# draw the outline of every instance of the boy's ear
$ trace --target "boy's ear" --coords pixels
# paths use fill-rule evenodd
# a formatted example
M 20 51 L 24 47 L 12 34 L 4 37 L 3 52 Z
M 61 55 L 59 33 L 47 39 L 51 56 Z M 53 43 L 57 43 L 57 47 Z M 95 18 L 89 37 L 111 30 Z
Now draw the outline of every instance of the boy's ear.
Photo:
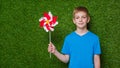
M 73 17 L 73 22 L 75 25 L 75 21 Z
M 88 20 L 87 23 L 91 22 L 90 21 L 90 16 L 88 16 Z

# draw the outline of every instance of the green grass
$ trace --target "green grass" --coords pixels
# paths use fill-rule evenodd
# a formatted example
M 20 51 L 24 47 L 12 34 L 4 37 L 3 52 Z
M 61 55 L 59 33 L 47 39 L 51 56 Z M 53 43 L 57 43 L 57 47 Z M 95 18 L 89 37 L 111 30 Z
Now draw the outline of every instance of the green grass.
M 59 24 L 55 27 L 55 31 L 53 32 L 52 33 L 52 41 L 55 45 L 58 50 L 60 51 L 62 47 L 63 41 L 65 36 L 76 29 L 72 22 L 72 12 L 74 8 L 74 7 L 81 6 L 85 6 L 89 9 L 91 18 L 91 20 L 89 24 L 89 30 L 90 30 L 95 33 L 100 37 L 102 51 L 101 60 L 101 68 L 119 68 L 120 66 L 120 45 L 119 39 L 120 31 L 120 5 L 119 7 L 120 0 L 102 0 L 104 1 L 98 0 L 82 0 L 68 0 L 70 1 L 64 0 L 45 0 L 47 1 L 41 0 L 0 0 L 0 68 L 67 68 L 67 64 L 65 64 L 59 61 L 53 54 L 51 59 L 49 58 L 49 54 L 47 51 L 47 47 L 49 42 L 48 38 L 48 34 L 44 30 L 39 27 L 39 18 L 43 16 L 43 12 L 47 12 L 50 11 L 54 14 L 52 15 L 58 16 L 58 20 Z

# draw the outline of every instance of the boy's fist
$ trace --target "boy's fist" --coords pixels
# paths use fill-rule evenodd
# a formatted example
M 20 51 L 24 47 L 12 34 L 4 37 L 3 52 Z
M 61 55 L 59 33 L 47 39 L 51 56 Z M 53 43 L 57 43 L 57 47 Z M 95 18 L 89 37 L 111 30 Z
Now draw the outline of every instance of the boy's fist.
M 54 45 L 50 42 L 48 45 L 48 52 L 53 53 L 55 53 L 56 49 Z

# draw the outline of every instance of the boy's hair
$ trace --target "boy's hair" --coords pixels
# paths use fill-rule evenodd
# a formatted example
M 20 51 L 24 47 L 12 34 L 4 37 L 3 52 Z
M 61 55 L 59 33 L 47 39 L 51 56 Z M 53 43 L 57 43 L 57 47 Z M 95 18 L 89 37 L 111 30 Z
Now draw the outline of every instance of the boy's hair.
M 87 8 L 82 6 L 78 6 L 80 7 L 76 7 L 73 12 L 73 18 L 75 14 L 76 13 L 82 11 L 86 13 L 87 15 L 88 16 L 89 16 L 89 12 Z

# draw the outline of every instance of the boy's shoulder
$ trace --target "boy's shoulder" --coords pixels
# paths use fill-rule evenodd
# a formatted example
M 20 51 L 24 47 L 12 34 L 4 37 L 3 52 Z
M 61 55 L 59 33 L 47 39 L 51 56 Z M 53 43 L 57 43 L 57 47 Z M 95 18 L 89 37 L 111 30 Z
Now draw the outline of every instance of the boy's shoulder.
M 97 35 L 94 33 L 90 31 L 89 30 L 89 35 L 90 37 L 98 39 L 99 38 L 98 35 Z
M 75 34 L 74 30 L 73 32 L 69 33 L 66 37 L 71 37 L 75 35 Z
M 65 39 L 70 39 L 75 36 L 75 32 L 74 31 L 66 35 Z

